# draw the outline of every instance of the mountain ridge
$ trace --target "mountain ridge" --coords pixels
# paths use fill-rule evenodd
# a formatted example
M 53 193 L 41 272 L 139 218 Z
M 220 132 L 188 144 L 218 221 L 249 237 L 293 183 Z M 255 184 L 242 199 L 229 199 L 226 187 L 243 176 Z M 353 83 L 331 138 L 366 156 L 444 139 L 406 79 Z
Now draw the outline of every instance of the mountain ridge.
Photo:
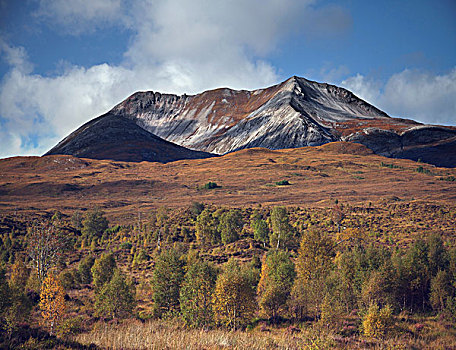
M 456 130 L 450 127 L 425 125 L 411 120 L 391 117 L 376 107 L 361 99 L 347 89 L 326 83 L 321 83 L 294 76 L 283 82 L 266 88 L 249 91 L 224 88 L 210 90 L 194 95 L 178 95 L 147 91 L 137 92 L 112 108 L 107 114 L 131 121 L 142 129 L 167 141 L 194 151 L 201 151 L 220 155 L 246 148 L 259 147 L 274 149 L 295 148 L 309 146 L 317 146 L 336 141 L 344 141 L 360 143 L 370 148 L 377 154 L 390 157 L 401 157 L 429 162 L 435 165 L 448 166 L 456 166 L 456 144 L 453 139 L 456 135 Z M 55 146 L 53 152 L 59 152 L 59 147 Z M 440 151 L 434 152 L 437 146 Z

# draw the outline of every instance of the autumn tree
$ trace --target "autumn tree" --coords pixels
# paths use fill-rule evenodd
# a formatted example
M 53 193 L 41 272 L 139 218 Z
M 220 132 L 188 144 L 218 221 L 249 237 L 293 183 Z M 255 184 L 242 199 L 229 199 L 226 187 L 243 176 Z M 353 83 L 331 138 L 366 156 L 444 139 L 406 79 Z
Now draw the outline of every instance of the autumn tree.
M 22 259 L 16 259 L 15 263 L 11 266 L 10 284 L 11 284 L 18 287 L 19 288 L 25 288 L 30 272 L 30 271 L 27 267 Z
M 280 313 L 286 305 L 287 300 L 290 294 L 295 274 L 294 264 L 290 259 L 289 253 L 281 250 L 271 250 L 264 257 L 257 291 L 259 308 L 262 314 L 270 318 L 275 322 Z
M 254 314 L 256 308 L 255 291 L 256 284 L 251 271 L 246 268 L 242 268 L 236 260 L 230 260 L 225 267 L 224 272 L 218 276 L 213 296 L 213 308 L 215 320 L 219 323 L 229 328 L 236 329 L 245 325 L 250 321 Z
M 55 327 L 63 316 L 65 312 L 66 307 L 65 302 L 65 292 L 58 279 L 51 271 L 44 280 L 41 287 L 40 300 L 39 306 L 41 311 L 42 316 L 44 320 L 48 325 L 50 329 L 50 332 L 52 335 Z
M 55 225 L 51 222 L 43 222 L 29 227 L 27 237 L 27 251 L 35 270 L 39 281 L 42 282 L 46 277 L 48 272 L 58 261 L 65 247 L 63 237 Z
M 136 306 L 135 291 L 134 285 L 126 279 L 119 269 L 116 269 L 112 277 L 109 282 L 105 283 L 101 290 L 96 296 L 95 307 L 97 315 L 102 316 L 107 316 L 111 318 L 125 318 L 131 315 L 134 308 Z
M 316 316 L 321 312 L 319 307 L 322 301 L 322 296 L 325 292 L 326 280 L 332 268 L 333 253 L 332 251 L 334 244 L 331 238 L 319 230 L 310 230 L 303 233 L 296 263 L 296 267 L 297 277 L 294 283 L 290 303 L 296 317 L 301 318 L 307 311 Z
M 341 232 L 341 224 L 345 217 L 345 214 L 342 206 L 337 203 L 336 203 L 334 207 L 332 208 L 331 215 L 333 221 L 336 225 L 339 233 Z
M 230 209 L 229 211 L 225 212 L 221 215 L 218 227 L 219 233 L 220 231 L 221 239 L 223 244 L 227 244 L 235 241 L 239 239 L 239 236 L 243 226 L 243 223 L 241 213 L 239 209 Z
M 271 212 L 270 220 L 271 220 L 272 231 L 270 234 L 269 239 L 271 247 L 275 247 L 277 249 L 282 248 L 286 248 L 289 244 L 292 238 L 293 232 L 291 225 L 289 224 L 289 220 L 287 211 L 285 207 L 274 207 Z
M 183 319 L 188 325 L 198 327 L 206 326 L 212 323 L 213 316 L 212 309 L 212 294 L 214 289 L 217 276 L 217 269 L 209 263 L 197 260 L 197 261 L 191 264 L 186 272 L 180 293 L 180 306 Z
M 82 223 L 82 228 L 81 232 L 88 237 L 102 237 L 103 233 L 108 227 L 109 223 L 105 217 L 103 211 L 97 207 L 92 210 L 88 211 L 84 216 Z
M 95 287 L 95 290 L 98 291 L 103 287 L 103 285 L 109 281 L 113 275 L 116 268 L 116 262 L 112 253 L 107 254 L 103 254 L 100 258 L 96 259 L 91 269 L 93 282 Z
M 151 283 L 152 283 L 154 306 L 154 314 L 159 317 L 160 317 L 168 313 L 177 313 L 180 309 L 180 301 L 179 303 L 180 290 L 184 275 L 183 261 L 181 260 L 179 254 L 173 249 L 162 252 L 157 259 L 154 269 Z

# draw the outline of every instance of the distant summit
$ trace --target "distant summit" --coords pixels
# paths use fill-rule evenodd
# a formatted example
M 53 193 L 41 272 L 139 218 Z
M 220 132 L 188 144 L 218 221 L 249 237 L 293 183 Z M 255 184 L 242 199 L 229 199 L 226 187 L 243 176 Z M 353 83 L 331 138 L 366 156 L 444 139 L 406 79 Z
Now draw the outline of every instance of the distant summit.
M 60 154 L 71 155 L 82 158 L 103 159 L 138 162 L 145 161 L 161 162 L 162 163 L 184 159 L 193 159 L 206 158 L 214 156 L 208 153 L 190 150 L 162 139 L 154 135 L 138 126 L 131 120 L 117 116 L 108 113 L 92 120 L 82 126 L 68 136 L 44 155 L 53 155 Z
M 368 147 L 378 154 L 390 157 L 407 158 L 450 167 L 456 166 L 456 128 L 424 125 L 411 120 L 390 117 L 384 112 L 362 100 L 346 89 L 325 83 L 320 83 L 294 76 L 281 83 L 264 89 L 250 91 L 221 88 L 190 96 L 184 95 L 180 96 L 149 91 L 137 92 L 116 106 L 107 114 L 97 119 L 114 118 L 123 127 L 117 127 L 112 140 L 115 144 L 108 147 L 111 141 L 102 135 L 103 147 L 96 147 L 97 137 L 93 137 L 91 157 L 103 158 L 106 152 L 96 153 L 110 148 L 111 159 L 121 148 L 125 158 L 151 160 L 155 158 L 141 155 L 157 153 L 154 149 L 156 143 L 121 143 L 122 137 L 132 140 L 132 133 L 148 138 L 134 126 L 163 139 L 189 149 L 189 158 L 206 157 L 208 153 L 192 153 L 190 149 L 217 154 L 222 154 L 246 148 L 261 147 L 272 149 L 294 148 L 306 146 L 316 146 L 335 141 L 346 141 L 360 143 Z M 78 130 L 69 136 L 73 146 L 63 150 L 65 140 L 51 150 L 49 154 L 71 154 L 77 156 L 79 141 Z M 90 121 L 80 129 L 90 125 Z M 121 136 L 125 131 L 129 136 Z M 100 127 L 97 132 L 104 133 Z

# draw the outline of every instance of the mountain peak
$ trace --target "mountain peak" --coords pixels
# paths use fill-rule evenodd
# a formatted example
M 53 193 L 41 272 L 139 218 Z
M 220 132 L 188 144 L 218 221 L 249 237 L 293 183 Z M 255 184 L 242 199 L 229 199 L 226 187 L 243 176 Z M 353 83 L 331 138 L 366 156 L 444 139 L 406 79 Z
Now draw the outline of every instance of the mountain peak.
M 167 141 L 191 150 L 222 154 L 246 148 L 259 147 L 273 149 L 292 148 L 321 145 L 333 141 L 351 141 L 363 144 L 371 148 L 376 153 L 389 156 L 400 156 L 404 154 L 413 159 L 420 152 L 422 161 L 424 149 L 438 142 L 446 142 L 456 136 L 456 131 L 450 128 L 434 129 L 425 126 L 417 130 L 412 128 L 420 124 L 410 120 L 391 118 L 384 112 L 363 100 L 344 88 L 325 83 L 320 83 L 296 76 L 292 76 L 283 82 L 267 88 L 250 91 L 221 88 L 207 91 L 194 95 L 185 95 L 163 94 L 151 91 L 137 92 L 113 108 L 107 115 L 130 121 L 130 126 L 139 127 L 134 134 L 141 135 L 140 129 Z M 435 152 L 429 152 L 434 155 L 429 157 L 430 161 L 436 163 Z M 420 151 L 414 153 L 409 150 L 421 147 Z M 96 132 L 104 133 L 99 127 Z

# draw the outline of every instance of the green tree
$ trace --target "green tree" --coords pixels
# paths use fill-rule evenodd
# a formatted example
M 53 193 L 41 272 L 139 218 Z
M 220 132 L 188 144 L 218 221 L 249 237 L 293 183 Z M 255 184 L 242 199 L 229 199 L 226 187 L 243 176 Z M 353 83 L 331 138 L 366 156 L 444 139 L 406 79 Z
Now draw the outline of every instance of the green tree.
M 258 211 L 257 209 L 253 214 L 251 218 L 251 226 L 253 229 L 254 234 L 254 238 L 255 240 L 263 243 L 264 247 L 266 247 L 266 244 L 269 240 L 269 229 L 267 224 L 265 220 L 264 221 Z
M 241 231 L 243 226 L 243 222 L 240 210 L 238 209 L 231 209 L 227 212 L 225 212 L 221 215 L 218 227 L 219 233 L 220 231 L 221 239 L 223 244 L 227 244 L 235 241 L 239 239 L 239 235 Z
M 218 276 L 215 289 L 213 295 L 213 308 L 215 320 L 219 323 L 229 328 L 236 329 L 246 325 L 252 318 L 255 312 L 257 305 L 255 299 L 255 295 L 256 281 L 251 269 L 242 268 L 237 261 L 232 259 L 227 264 L 223 272 Z
M 91 270 L 93 265 L 94 265 L 95 259 L 92 255 L 86 255 L 80 262 L 78 266 L 78 270 L 80 277 L 80 282 L 86 284 L 90 284 L 92 281 L 92 274 Z
M 196 236 L 198 243 L 203 245 L 208 244 L 215 244 L 220 242 L 220 234 L 217 229 L 217 221 L 212 214 L 210 210 L 206 208 L 198 215 L 195 226 L 196 230 Z
M 181 285 L 183 280 L 184 274 L 183 262 L 178 254 L 174 249 L 162 252 L 157 259 L 154 269 L 152 279 L 152 283 L 154 306 L 154 314 L 159 317 L 169 313 L 173 314 L 179 312 L 180 308 L 179 298 Z
M 4 319 L 7 309 L 10 307 L 11 303 L 11 292 L 6 276 L 6 272 L 4 268 L 0 266 L 0 317 Z
M 270 234 L 269 239 L 271 247 L 275 247 L 277 249 L 282 248 L 286 248 L 289 244 L 292 238 L 293 233 L 291 225 L 289 224 L 289 220 L 287 211 L 285 207 L 273 207 L 270 218 L 272 227 L 272 231 Z
M 187 272 L 186 272 L 180 293 L 180 305 L 182 316 L 187 325 L 198 327 L 210 325 L 213 319 L 212 308 L 212 294 L 214 289 L 217 276 L 217 269 L 207 262 L 197 261 L 190 265 Z
M 87 212 L 84 216 L 82 223 L 83 227 L 82 228 L 82 233 L 89 237 L 102 237 L 103 233 L 108 227 L 109 223 L 105 217 L 103 211 L 98 208 L 94 208 L 94 209 Z
M 105 283 L 109 282 L 113 275 L 116 268 L 116 262 L 112 253 L 107 254 L 103 254 L 100 258 L 96 259 L 91 269 L 92 275 L 92 279 L 95 287 L 96 293 L 102 288 Z
M 427 305 L 429 293 L 431 277 L 429 271 L 429 262 L 428 258 L 429 248 L 425 240 L 419 239 L 409 248 L 404 258 L 404 265 L 406 276 L 408 283 L 408 294 L 410 306 L 415 309 L 421 307 L 422 311 L 425 311 Z
M 136 305 L 135 290 L 133 283 L 127 281 L 125 277 L 120 270 L 116 269 L 110 281 L 106 283 L 96 297 L 95 307 L 97 315 L 102 316 L 107 316 L 111 318 L 126 318 L 130 316 Z
M 432 276 L 436 276 L 440 270 L 444 270 L 448 267 L 449 263 L 449 258 L 448 253 L 445 248 L 443 240 L 439 234 L 432 234 L 427 241 L 428 245 L 428 252 L 429 272 Z
M 286 305 L 287 300 L 290 294 L 295 276 L 295 271 L 293 262 L 290 259 L 289 253 L 281 250 L 271 250 L 264 257 L 257 291 L 258 299 L 258 303 L 260 308 L 260 312 L 264 315 L 271 318 L 273 322 L 277 321 L 277 318 Z
M 443 312 L 448 302 L 453 296 L 455 292 L 451 282 L 450 276 L 446 270 L 440 270 L 432 280 L 431 283 L 431 288 L 430 301 L 433 309 L 438 312 Z

